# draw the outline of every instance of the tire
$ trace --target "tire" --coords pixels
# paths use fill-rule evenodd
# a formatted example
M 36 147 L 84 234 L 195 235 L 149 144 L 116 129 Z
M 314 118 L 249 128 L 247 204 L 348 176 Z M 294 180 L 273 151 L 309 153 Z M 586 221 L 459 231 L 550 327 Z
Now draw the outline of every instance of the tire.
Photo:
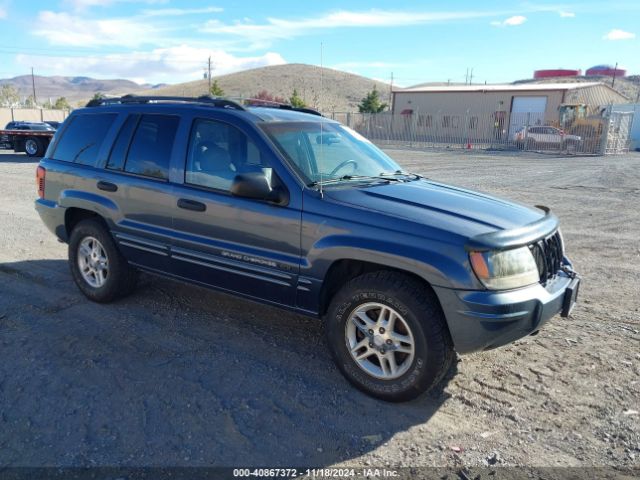
M 25 141 L 24 149 L 26 153 L 29 157 L 43 157 L 45 149 L 42 140 L 34 137 L 28 137 Z
M 326 334 L 328 345 L 336 364 L 343 374 L 354 386 L 368 394 L 383 400 L 395 402 L 411 400 L 437 385 L 449 370 L 455 355 L 447 326 L 438 301 L 434 294 L 422 284 L 403 274 L 385 271 L 379 271 L 362 275 L 348 282 L 333 298 L 326 319 Z M 367 320 L 379 322 L 370 329 L 364 325 L 363 313 Z M 395 325 L 390 330 L 380 329 L 380 324 L 389 327 L 392 317 Z M 360 362 L 355 359 L 352 350 L 361 355 Z M 395 374 L 391 365 L 391 356 L 396 367 Z M 384 311 L 384 319 L 380 322 L 380 313 Z M 398 338 L 412 340 L 396 342 Z M 380 355 L 387 359 L 382 361 Z
M 102 222 L 93 218 L 79 222 L 71 233 L 68 250 L 69 265 L 73 279 L 80 290 L 91 301 L 102 303 L 107 303 L 127 295 L 135 289 L 137 278 L 137 271 L 129 265 L 116 246 L 111 235 Z M 90 256 L 85 254 L 91 252 Z

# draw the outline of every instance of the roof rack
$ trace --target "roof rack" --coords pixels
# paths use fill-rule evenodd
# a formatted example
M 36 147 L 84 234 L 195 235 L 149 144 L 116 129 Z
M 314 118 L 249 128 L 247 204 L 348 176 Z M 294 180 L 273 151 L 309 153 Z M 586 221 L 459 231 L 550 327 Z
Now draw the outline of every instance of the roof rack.
M 246 110 L 242 105 L 234 101 L 221 98 L 217 98 L 209 96 L 191 97 L 167 96 L 139 96 L 130 94 L 120 97 L 93 99 L 86 104 L 86 107 L 92 107 L 105 105 L 122 104 L 136 104 L 158 102 L 194 103 L 222 108 L 238 110 Z
M 280 109 L 289 110 L 310 114 L 318 116 L 323 116 L 319 111 L 306 107 L 293 107 L 292 105 L 273 101 L 260 99 L 256 98 L 244 98 L 243 101 L 248 103 L 245 105 L 253 107 L 276 108 Z
M 141 96 L 131 94 L 120 97 L 104 98 L 90 100 L 85 107 L 93 107 L 105 105 L 124 104 L 139 104 L 157 102 L 193 103 L 223 108 L 238 110 L 247 110 L 241 103 L 225 98 L 214 97 L 205 95 L 198 97 L 160 96 Z M 323 116 L 319 111 L 305 107 L 294 107 L 288 104 L 260 99 L 252 98 L 240 98 L 240 102 L 247 102 L 246 106 L 285 109 L 319 116 Z

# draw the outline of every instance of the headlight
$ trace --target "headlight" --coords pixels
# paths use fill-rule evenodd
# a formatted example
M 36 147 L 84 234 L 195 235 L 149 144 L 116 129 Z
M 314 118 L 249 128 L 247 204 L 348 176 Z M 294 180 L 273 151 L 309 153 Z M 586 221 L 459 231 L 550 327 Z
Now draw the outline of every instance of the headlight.
M 486 288 L 497 290 L 506 289 L 511 289 L 529 285 L 539 282 L 539 273 L 533 255 L 527 246 L 515 249 L 502 251 L 474 252 L 470 252 L 470 261 L 473 269 L 478 278 Z

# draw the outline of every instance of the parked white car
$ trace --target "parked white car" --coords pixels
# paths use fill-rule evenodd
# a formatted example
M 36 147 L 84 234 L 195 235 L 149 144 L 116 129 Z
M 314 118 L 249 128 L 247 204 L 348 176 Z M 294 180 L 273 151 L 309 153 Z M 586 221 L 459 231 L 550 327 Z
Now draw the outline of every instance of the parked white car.
M 581 136 L 567 134 L 562 130 L 549 126 L 530 126 L 521 128 L 514 133 L 513 140 L 520 148 L 526 148 L 528 150 L 545 149 L 576 150 L 582 142 Z

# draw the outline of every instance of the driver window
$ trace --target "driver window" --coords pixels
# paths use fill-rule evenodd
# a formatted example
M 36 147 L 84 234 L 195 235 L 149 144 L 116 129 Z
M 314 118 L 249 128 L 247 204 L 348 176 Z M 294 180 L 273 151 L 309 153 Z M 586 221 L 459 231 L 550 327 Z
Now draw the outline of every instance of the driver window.
M 185 173 L 185 183 L 225 191 L 229 191 L 235 176 L 239 173 L 259 170 L 263 170 L 267 167 L 258 148 L 247 136 L 236 128 L 228 124 L 211 120 L 198 119 L 194 121 L 191 133 Z

